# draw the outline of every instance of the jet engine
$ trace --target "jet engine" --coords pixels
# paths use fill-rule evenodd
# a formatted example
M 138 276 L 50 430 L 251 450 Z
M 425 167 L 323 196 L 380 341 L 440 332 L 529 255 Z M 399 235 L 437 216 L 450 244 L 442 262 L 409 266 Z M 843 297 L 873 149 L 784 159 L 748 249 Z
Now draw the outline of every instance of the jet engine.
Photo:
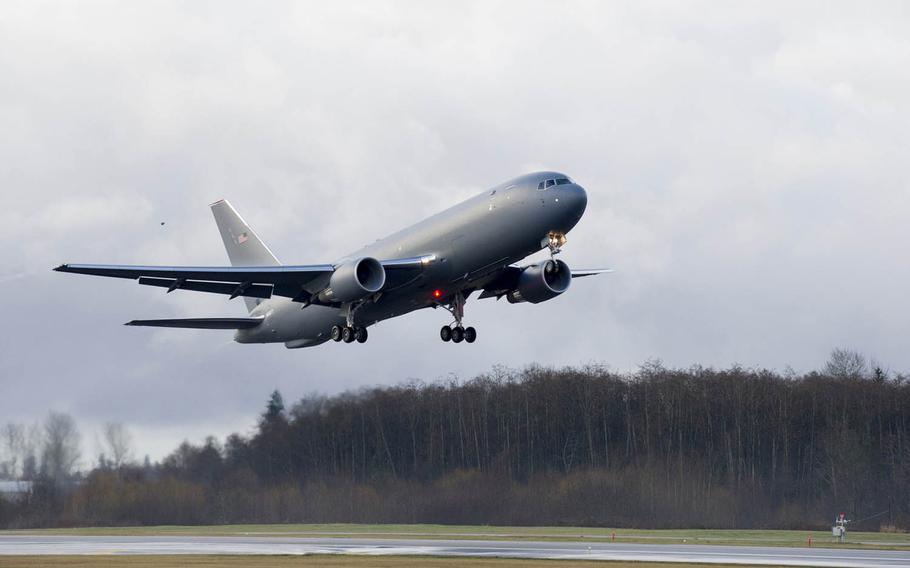
M 548 260 L 525 268 L 520 275 L 515 289 L 506 294 L 507 300 L 511 303 L 529 302 L 536 304 L 554 298 L 567 290 L 571 284 L 572 276 L 571 271 L 567 264 L 560 260 Z
M 328 286 L 324 291 L 319 294 L 319 300 L 326 302 L 349 302 L 362 299 L 369 295 L 379 291 L 385 283 L 385 269 L 379 261 L 370 257 L 364 257 L 344 264 L 335 269 L 330 278 Z

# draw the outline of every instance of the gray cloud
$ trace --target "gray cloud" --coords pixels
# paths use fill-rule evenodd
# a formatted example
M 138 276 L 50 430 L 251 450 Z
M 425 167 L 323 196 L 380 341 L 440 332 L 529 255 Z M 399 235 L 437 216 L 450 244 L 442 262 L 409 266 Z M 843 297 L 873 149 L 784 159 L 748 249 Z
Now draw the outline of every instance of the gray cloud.
M 0 6 L 0 258 L 7 328 L 0 338 L 0 420 L 37 420 L 51 407 L 72 412 L 89 432 L 108 419 L 132 424 L 138 443 L 160 456 L 183 438 L 249 428 L 271 388 L 281 388 L 288 398 L 415 378 L 465 377 L 494 365 L 604 363 L 625 370 L 653 356 L 669 363 L 817 368 L 834 345 L 850 345 L 899 369 L 909 369 L 907 308 L 910 181 L 906 160 L 910 146 L 910 29 L 904 3 L 853 4 L 717 3 L 476 3 L 449 5 L 368 2 L 340 7 L 316 3 L 212 4 L 24 2 Z M 230 333 L 125 329 L 119 324 L 131 318 L 241 314 L 239 302 L 180 292 L 166 296 L 125 282 L 55 274 L 48 269 L 62 261 L 191 264 L 226 262 L 207 204 L 227 196 L 285 262 L 325 262 L 517 174 L 542 167 L 567 171 L 589 190 L 589 209 L 563 256 L 573 266 L 614 266 L 615 275 L 578 281 L 567 296 L 536 307 L 471 301 L 467 317 L 481 330 L 479 343 L 456 350 L 435 337 L 444 316 L 431 310 L 380 324 L 354 359 L 335 345 L 304 351 L 231 344 Z

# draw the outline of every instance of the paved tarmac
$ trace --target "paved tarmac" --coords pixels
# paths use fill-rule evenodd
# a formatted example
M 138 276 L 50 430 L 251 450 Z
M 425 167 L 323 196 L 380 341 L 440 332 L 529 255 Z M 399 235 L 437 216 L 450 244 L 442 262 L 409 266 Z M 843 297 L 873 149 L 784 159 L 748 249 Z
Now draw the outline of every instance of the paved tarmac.
M 192 536 L 79 536 L 0 534 L 0 555 L 89 555 L 218 554 L 225 555 L 279 554 L 284 555 L 313 554 L 405 555 L 458 556 L 631 561 L 744 564 L 755 565 L 879 568 L 910 566 L 910 552 L 846 549 L 616 543 L 468 540 L 270 537 L 260 536 L 197 537 Z

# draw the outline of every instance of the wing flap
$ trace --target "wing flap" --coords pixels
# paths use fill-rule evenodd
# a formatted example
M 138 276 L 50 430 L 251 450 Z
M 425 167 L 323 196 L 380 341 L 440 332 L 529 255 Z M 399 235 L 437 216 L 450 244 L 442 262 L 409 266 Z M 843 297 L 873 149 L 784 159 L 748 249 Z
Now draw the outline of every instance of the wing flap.
M 168 292 L 179 289 L 184 290 L 207 292 L 235 296 L 240 296 L 266 299 L 271 297 L 273 288 L 271 285 L 253 284 L 246 286 L 234 283 L 189 280 L 148 277 L 143 276 L 138 279 L 138 284 L 168 288 Z
M 253 328 L 261 324 L 263 317 L 257 318 L 195 318 L 173 319 L 133 320 L 124 324 L 128 326 L 138 326 L 202 329 L 223 329 L 227 330 L 248 329 Z

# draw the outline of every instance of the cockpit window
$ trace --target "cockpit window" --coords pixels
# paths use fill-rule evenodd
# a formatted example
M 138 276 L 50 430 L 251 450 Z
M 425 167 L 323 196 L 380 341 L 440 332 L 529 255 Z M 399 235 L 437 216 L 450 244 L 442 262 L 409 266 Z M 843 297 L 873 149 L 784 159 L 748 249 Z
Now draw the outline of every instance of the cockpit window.
M 555 185 L 563 185 L 575 183 L 571 179 L 567 178 L 557 178 L 555 179 L 549 179 L 539 182 L 537 189 L 540 190 L 544 190 L 549 188 Z

